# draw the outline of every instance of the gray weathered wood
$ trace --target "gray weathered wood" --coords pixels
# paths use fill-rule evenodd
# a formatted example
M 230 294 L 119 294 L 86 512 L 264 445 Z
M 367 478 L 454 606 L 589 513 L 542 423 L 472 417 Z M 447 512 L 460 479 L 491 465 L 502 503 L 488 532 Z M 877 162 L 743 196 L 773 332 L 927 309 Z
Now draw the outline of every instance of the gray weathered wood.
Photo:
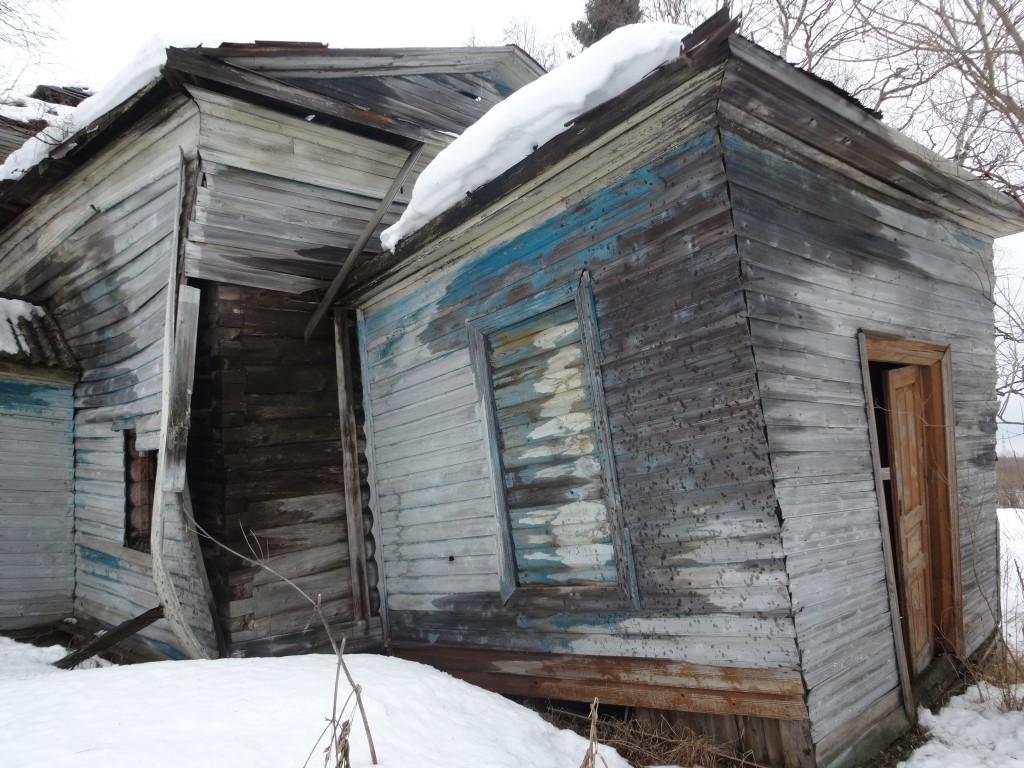
M 93 656 L 138 632 L 164 616 L 162 606 L 157 606 L 121 624 L 109 631 L 104 633 L 79 649 L 54 662 L 54 666 L 60 669 L 72 669 Z
M 352 365 L 353 353 L 350 342 L 349 326 L 346 320 L 345 310 L 335 309 L 334 317 L 335 356 L 337 369 L 337 390 L 343 461 L 345 512 L 348 535 L 350 566 L 352 574 L 352 596 L 355 621 L 365 620 L 370 617 L 369 594 L 366 578 L 366 557 L 363 527 L 362 501 L 359 489 L 358 458 L 356 435 L 355 406 Z
M 398 194 L 424 149 L 425 145 L 421 143 L 415 146 L 382 198 L 378 208 L 367 222 L 363 231 L 328 288 L 305 330 L 304 337 L 308 340 L 340 290 L 345 280 L 376 228 Z

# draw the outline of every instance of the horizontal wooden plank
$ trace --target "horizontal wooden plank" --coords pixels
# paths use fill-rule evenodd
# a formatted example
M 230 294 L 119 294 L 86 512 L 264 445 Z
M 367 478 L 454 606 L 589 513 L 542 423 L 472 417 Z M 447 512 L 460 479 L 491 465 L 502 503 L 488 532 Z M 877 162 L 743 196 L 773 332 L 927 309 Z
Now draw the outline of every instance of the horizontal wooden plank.
M 802 719 L 806 717 L 800 678 L 792 672 L 688 665 L 684 663 L 653 660 L 554 655 L 536 656 L 497 651 L 406 645 L 396 645 L 396 653 L 404 658 L 433 665 L 459 678 L 503 693 L 587 701 L 598 695 L 603 703 L 686 711 L 752 715 L 783 719 Z

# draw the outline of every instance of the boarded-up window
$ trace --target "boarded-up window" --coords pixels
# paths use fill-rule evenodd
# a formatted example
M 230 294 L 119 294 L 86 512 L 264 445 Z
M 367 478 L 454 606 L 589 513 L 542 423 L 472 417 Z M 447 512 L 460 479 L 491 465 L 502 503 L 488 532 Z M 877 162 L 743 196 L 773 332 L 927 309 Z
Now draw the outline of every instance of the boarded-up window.
M 486 429 L 492 445 L 492 466 L 499 537 L 501 591 L 507 600 L 517 588 L 599 590 L 601 600 L 614 602 L 624 597 L 639 605 L 629 548 L 629 532 L 622 526 L 601 382 L 595 307 L 588 273 L 583 274 L 579 284 L 538 296 L 521 304 L 469 322 L 469 340 Z
M 488 353 L 508 515 L 512 537 L 519 584 L 600 584 L 616 582 L 616 567 L 594 424 L 592 400 L 584 366 L 579 324 L 575 303 L 568 303 L 487 335 Z
M 137 451 L 134 431 L 125 431 L 125 485 L 126 489 L 125 512 L 125 545 L 132 549 L 150 553 L 150 536 L 157 461 L 157 451 Z

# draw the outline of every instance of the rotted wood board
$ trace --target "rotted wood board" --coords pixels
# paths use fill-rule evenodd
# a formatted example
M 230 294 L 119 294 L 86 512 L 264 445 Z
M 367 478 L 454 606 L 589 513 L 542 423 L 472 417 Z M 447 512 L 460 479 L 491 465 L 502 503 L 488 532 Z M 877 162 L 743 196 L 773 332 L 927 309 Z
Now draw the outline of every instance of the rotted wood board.
M 585 701 L 598 697 L 602 703 L 717 714 L 739 714 L 787 720 L 804 720 L 807 714 L 803 701 L 803 685 L 797 672 L 778 670 L 703 666 L 649 659 L 627 659 L 611 657 L 519 654 L 489 650 L 402 644 L 395 644 L 397 656 L 437 667 L 463 680 L 507 694 Z

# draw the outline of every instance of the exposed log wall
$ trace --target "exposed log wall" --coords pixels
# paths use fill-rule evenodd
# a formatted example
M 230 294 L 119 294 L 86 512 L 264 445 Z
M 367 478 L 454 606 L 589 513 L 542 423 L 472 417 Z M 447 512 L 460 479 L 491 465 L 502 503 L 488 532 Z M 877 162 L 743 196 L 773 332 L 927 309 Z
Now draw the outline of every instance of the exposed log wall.
M 248 556 L 261 559 L 319 602 L 338 639 L 345 634 L 350 651 L 381 647 L 381 631 L 369 515 L 364 527 L 370 571 L 371 619 L 367 622 L 355 622 L 345 512 L 333 326 L 325 321 L 308 343 L 303 343 L 303 330 L 317 302 L 280 293 L 210 283 L 203 286 L 203 309 L 189 445 L 189 475 L 198 519 L 217 539 Z M 206 541 L 202 542 L 228 650 L 234 655 L 274 655 L 328 649 L 326 637 L 307 600 L 278 578 Z M 360 496 L 367 505 L 370 491 L 364 484 Z M 360 430 L 356 437 L 361 450 L 364 443 Z M 359 476 L 365 484 L 365 463 Z

